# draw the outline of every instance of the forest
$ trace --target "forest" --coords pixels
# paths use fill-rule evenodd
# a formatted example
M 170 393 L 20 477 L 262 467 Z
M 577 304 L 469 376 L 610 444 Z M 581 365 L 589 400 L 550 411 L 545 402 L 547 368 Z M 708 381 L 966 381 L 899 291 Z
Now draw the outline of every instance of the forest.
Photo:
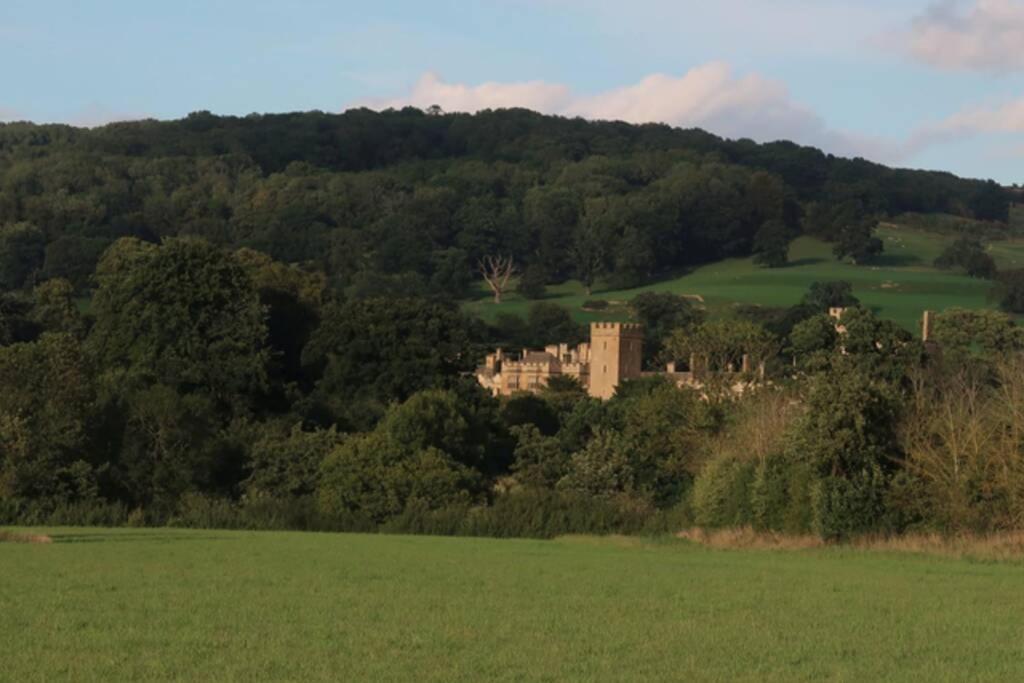
M 752 254 L 767 268 L 784 266 L 789 240 L 806 233 L 834 243 L 836 257 L 866 263 L 882 248 L 872 231 L 882 217 L 910 211 L 1005 223 L 1012 195 L 998 184 L 832 157 L 794 144 L 723 140 L 702 131 L 563 119 L 515 109 L 466 115 L 409 110 L 218 117 L 202 111 L 179 121 L 119 123 L 91 130 L 17 123 L 0 128 L 0 523 L 133 524 L 351 530 L 526 536 L 737 525 L 839 538 L 867 531 L 1019 529 L 1024 519 L 1024 340 L 1009 315 L 952 309 L 937 317 L 931 346 L 859 306 L 847 284 L 818 282 L 792 309 L 740 311 L 736 319 L 711 320 L 680 296 L 647 294 L 633 300 L 633 315 L 645 325 L 647 360 L 652 366 L 699 352 L 725 366 L 753 349 L 769 368 L 761 387 L 740 397 L 723 388 L 681 389 L 653 378 L 626 383 L 608 403 L 590 399 L 573 382 L 554 382 L 541 394 L 494 399 L 478 387 L 470 372 L 494 343 L 537 344 L 582 340 L 584 332 L 563 308 L 538 300 L 524 319 L 506 316 L 489 326 L 457 305 L 478 290 L 480 262 L 512 259 L 524 294 L 570 278 L 629 287 L 696 264 Z M 969 238 L 944 255 L 944 265 L 995 277 Z M 825 312 L 832 306 L 848 306 L 840 333 Z

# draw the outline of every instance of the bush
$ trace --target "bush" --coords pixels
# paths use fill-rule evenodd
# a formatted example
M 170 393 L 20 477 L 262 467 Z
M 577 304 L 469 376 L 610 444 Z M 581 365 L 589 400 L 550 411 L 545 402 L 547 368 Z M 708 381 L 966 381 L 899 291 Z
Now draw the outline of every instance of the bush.
M 751 523 L 753 514 L 751 507 L 751 490 L 755 475 L 755 466 L 731 456 L 718 456 L 707 463 L 695 481 L 691 495 L 691 502 L 694 513 L 694 520 L 701 527 L 715 527 L 745 526 Z
M 814 513 L 813 531 L 825 540 L 844 540 L 856 534 L 871 531 L 883 531 L 878 524 L 885 518 L 885 488 L 883 476 L 880 470 L 875 468 L 857 473 L 850 478 L 826 477 L 818 481 L 813 490 L 812 496 Z
M 750 491 L 751 501 L 752 524 L 758 531 L 773 531 L 791 534 L 804 534 L 810 531 L 812 520 L 811 489 L 814 479 L 810 469 L 801 463 L 791 462 L 781 454 L 768 457 L 756 466 Z
M 599 299 L 595 300 L 588 300 L 583 302 L 582 307 L 584 310 L 593 311 L 598 311 L 607 309 L 610 305 L 608 301 Z
M 410 501 L 403 512 L 380 526 L 380 531 L 387 533 L 408 533 L 442 535 L 548 539 L 567 534 L 627 534 L 666 529 L 672 520 L 680 518 L 679 511 L 673 511 L 673 515 L 660 515 L 644 503 L 625 497 L 614 499 L 601 499 L 569 492 L 555 492 L 543 490 L 520 490 L 497 498 L 491 506 L 474 507 L 457 505 L 434 511 L 424 501 Z

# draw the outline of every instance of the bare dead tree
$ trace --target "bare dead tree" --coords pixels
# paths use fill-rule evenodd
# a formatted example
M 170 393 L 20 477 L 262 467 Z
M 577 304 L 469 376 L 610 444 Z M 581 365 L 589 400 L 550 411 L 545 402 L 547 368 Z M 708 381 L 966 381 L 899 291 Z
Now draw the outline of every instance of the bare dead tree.
M 501 303 L 501 298 L 508 285 L 509 281 L 516 271 L 513 256 L 504 257 L 499 256 L 485 256 L 478 263 L 478 269 L 493 292 L 495 303 Z

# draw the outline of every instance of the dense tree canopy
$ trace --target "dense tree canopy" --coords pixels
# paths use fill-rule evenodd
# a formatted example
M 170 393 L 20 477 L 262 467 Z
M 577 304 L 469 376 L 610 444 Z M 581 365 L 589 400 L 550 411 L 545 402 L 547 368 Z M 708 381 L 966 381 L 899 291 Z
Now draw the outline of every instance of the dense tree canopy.
M 881 243 L 871 235 L 878 218 L 908 211 L 949 213 L 987 220 L 1006 221 L 1010 194 L 996 183 L 959 179 L 949 174 L 891 169 L 859 159 L 839 159 L 795 144 L 723 140 L 702 131 L 544 116 L 520 109 L 433 116 L 412 108 L 378 113 L 357 109 L 336 116 L 319 112 L 226 118 L 199 111 L 179 121 L 118 123 L 94 129 L 0 123 L 0 286 L 10 289 L 33 283 L 35 277 L 63 277 L 80 290 L 90 287 L 89 274 L 104 248 L 122 236 L 152 241 L 168 237 L 201 236 L 220 247 L 257 249 L 286 264 L 300 263 L 326 273 L 333 287 L 361 296 L 385 293 L 465 295 L 479 259 L 488 255 L 512 257 L 534 295 L 545 285 L 576 276 L 588 287 L 603 279 L 619 287 L 641 285 L 661 273 L 725 257 L 754 254 L 764 266 L 784 266 L 789 241 L 802 231 L 835 242 L 837 256 L 863 262 L 877 254 Z

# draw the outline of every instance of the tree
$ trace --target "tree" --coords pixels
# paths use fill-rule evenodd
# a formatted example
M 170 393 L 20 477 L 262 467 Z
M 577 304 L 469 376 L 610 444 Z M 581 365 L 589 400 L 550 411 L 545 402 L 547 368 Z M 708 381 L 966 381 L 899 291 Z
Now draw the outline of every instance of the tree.
M 635 492 L 635 471 L 633 466 L 631 454 L 638 450 L 638 445 L 628 442 L 623 434 L 602 430 L 597 432 L 585 447 L 571 456 L 567 473 L 558 483 L 557 488 L 600 498 L 614 498 L 624 494 L 628 495 Z
M 477 419 L 452 392 L 426 391 L 415 395 L 404 404 L 393 406 L 373 432 L 347 439 L 329 454 L 322 464 L 318 498 L 321 510 L 329 514 L 357 513 L 380 522 L 401 512 L 413 500 L 431 509 L 478 500 L 482 494 L 484 479 L 476 467 L 481 465 L 489 445 Z
M 7 290 L 18 289 L 27 283 L 30 279 L 44 264 L 46 240 L 41 230 L 28 222 L 22 222 L 0 226 L 0 288 Z
M 1005 223 L 1009 220 L 1010 194 L 1001 186 L 992 180 L 988 180 L 977 189 L 969 199 L 969 206 L 976 219 L 981 220 L 997 221 Z
M 876 256 L 882 253 L 885 247 L 881 240 L 873 235 L 874 225 L 870 223 L 857 222 L 843 227 L 838 234 L 833 251 L 837 259 L 841 260 L 847 257 L 853 264 L 862 264 L 868 262 Z
M 607 247 L 603 237 L 592 227 L 584 227 L 578 229 L 569 253 L 573 266 L 575 275 L 584 287 L 587 296 L 591 296 L 595 282 L 606 271 Z
M 688 299 L 671 293 L 655 292 L 644 292 L 634 297 L 630 303 L 634 316 L 644 327 L 645 340 L 644 351 L 648 359 L 657 359 L 661 354 L 665 339 L 677 329 L 688 329 L 703 321 L 704 313 L 693 305 Z
M 509 281 L 516 270 L 513 257 L 505 257 L 500 256 L 485 256 L 478 263 L 478 269 L 494 295 L 494 303 L 500 304 L 503 293 L 506 291 Z
M 859 300 L 852 294 L 852 285 L 845 281 L 830 281 L 828 282 L 814 282 L 802 299 L 803 304 L 816 311 L 823 313 L 834 307 L 844 308 L 859 305 Z
M 64 235 L 46 244 L 42 276 L 47 279 L 60 278 L 68 280 L 76 290 L 82 290 L 88 286 L 90 278 L 101 255 L 111 243 L 110 239 L 99 237 L 85 237 L 78 235 Z
M 749 321 L 735 320 L 715 320 L 703 323 L 689 331 L 677 330 L 667 339 L 666 348 L 676 360 L 689 360 L 692 356 L 696 357 L 701 368 L 714 371 L 741 370 L 744 355 L 748 359 L 752 371 L 760 364 L 769 360 L 778 353 L 779 347 L 777 340 L 763 328 Z
M 115 243 L 103 256 L 96 272 L 98 287 L 92 304 L 96 320 L 88 344 L 107 372 L 125 372 L 130 381 L 145 384 L 160 383 L 182 391 L 207 390 L 216 400 L 229 404 L 241 396 L 265 386 L 267 361 L 265 313 L 247 272 L 234 258 L 205 242 L 192 239 L 173 239 L 158 247 L 127 239 Z
M 335 429 L 306 431 L 298 423 L 286 432 L 268 432 L 253 443 L 249 463 L 251 473 L 244 483 L 245 490 L 249 495 L 265 494 L 280 498 L 313 495 L 318 487 L 321 465 L 328 454 L 345 440 Z
M 836 327 L 836 321 L 825 314 L 819 314 L 794 325 L 789 337 L 790 346 L 789 350 L 794 356 L 803 358 L 819 352 L 830 352 L 834 350 L 840 337 Z
M 793 236 L 792 231 L 782 220 L 771 220 L 764 223 L 755 235 L 753 243 L 754 263 L 770 268 L 782 267 L 787 264 L 789 245 Z
M 401 401 L 424 389 L 449 387 L 458 381 L 460 374 L 471 369 L 478 357 L 475 344 L 481 335 L 481 330 L 452 304 L 420 299 L 366 299 L 332 304 L 325 309 L 322 322 L 313 334 L 302 355 L 303 366 L 314 377 L 319 377 L 314 394 L 327 409 L 326 422 L 337 421 L 367 429 L 372 427 L 392 401 Z
M 568 310 L 556 304 L 545 302 L 538 302 L 531 305 L 527 314 L 527 327 L 529 339 L 529 346 L 541 347 L 551 344 L 567 343 L 571 345 L 580 343 L 584 338 L 583 327 L 574 320 Z
M 946 248 L 935 260 L 934 264 L 937 268 L 946 269 L 957 267 L 962 267 L 970 277 L 992 279 L 996 274 L 996 265 L 994 259 L 987 253 L 979 240 L 971 237 L 961 237 Z
M 53 279 L 36 286 L 33 292 L 34 303 L 31 315 L 32 320 L 38 324 L 43 329 L 50 332 L 64 332 L 80 338 L 84 336 L 86 326 L 82 316 L 73 298 L 74 290 L 70 282 L 62 279 Z
M 935 315 L 932 330 L 932 338 L 945 350 L 958 350 L 962 352 L 971 352 L 976 349 L 991 356 L 1003 355 L 1024 349 L 1024 329 L 1020 328 L 1009 315 L 997 311 L 973 310 L 954 308 Z
M 997 278 L 993 293 L 1003 310 L 1013 313 L 1024 313 L 1024 269 L 1012 269 L 1000 272 Z
M 524 298 L 532 300 L 542 299 L 546 294 L 546 281 L 547 277 L 542 268 L 538 265 L 531 264 L 525 270 L 520 278 L 517 286 L 517 290 Z
M 4 389 L 0 394 L 0 497 L 44 501 L 50 504 L 89 496 L 96 485 L 92 478 L 99 463 L 90 458 L 91 429 L 96 410 L 94 381 L 89 364 L 77 339 L 67 334 L 45 334 L 38 341 L 0 347 L 0 384 Z

